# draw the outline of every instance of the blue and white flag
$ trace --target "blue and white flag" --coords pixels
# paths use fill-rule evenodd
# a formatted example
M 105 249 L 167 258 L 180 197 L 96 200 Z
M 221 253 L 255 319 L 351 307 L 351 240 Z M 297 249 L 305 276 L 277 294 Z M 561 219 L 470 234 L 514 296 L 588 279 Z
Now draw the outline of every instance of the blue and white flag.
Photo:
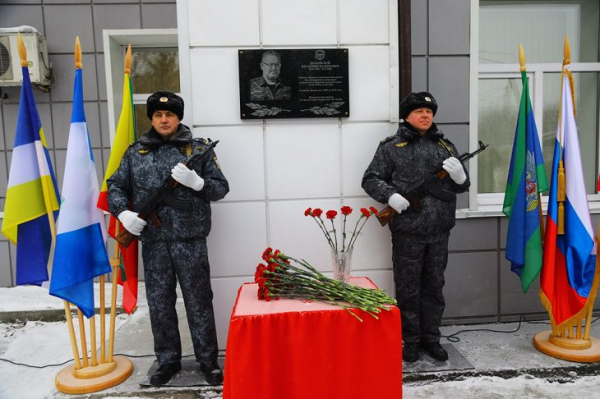
M 50 294 L 61 298 L 76 305 L 89 319 L 94 313 L 94 297 L 93 278 L 111 272 L 111 270 L 105 245 L 106 230 L 103 211 L 97 208 L 99 188 L 84 110 L 82 80 L 82 69 L 76 68 L 72 116 L 68 142 L 65 172 L 63 181 L 61 211 L 57 224 L 57 236 L 50 289 Z

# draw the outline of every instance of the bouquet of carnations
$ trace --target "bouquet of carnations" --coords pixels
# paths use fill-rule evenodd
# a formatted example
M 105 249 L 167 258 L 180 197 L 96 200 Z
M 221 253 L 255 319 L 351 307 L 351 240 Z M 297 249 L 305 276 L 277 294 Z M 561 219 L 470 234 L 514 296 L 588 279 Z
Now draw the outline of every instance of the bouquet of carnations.
M 346 230 L 346 222 L 348 217 L 354 210 L 348 206 L 342 206 L 340 210 L 342 217 L 342 223 L 341 236 L 338 240 L 338 231 L 336 231 L 334 220 L 339 213 L 335 210 L 328 210 L 325 215 L 327 220 L 331 223 L 331 230 L 329 230 L 325 222 L 321 217 L 323 211 L 319 208 L 309 208 L 305 210 L 304 215 L 312 217 L 320 228 L 331 248 L 333 271 L 334 279 L 347 283 L 350 279 L 351 262 L 353 249 L 357 239 L 369 218 L 373 215 L 377 215 L 377 210 L 373 207 L 360 209 L 360 215 L 353 229 L 349 239 Z
M 281 298 L 298 298 L 318 301 L 342 307 L 359 320 L 362 321 L 358 314 L 352 311 L 351 308 L 361 309 L 378 320 L 377 314 L 384 310 L 389 312 L 389 307 L 396 304 L 396 300 L 388 296 L 384 290 L 363 288 L 329 278 L 325 276 L 304 260 L 298 260 L 287 256 L 278 250 L 273 251 L 272 248 L 267 248 L 263 253 L 262 257 L 266 264 L 262 263 L 257 266 L 255 280 L 258 284 L 258 298 L 268 301 Z
M 340 210 L 343 217 L 342 224 L 342 236 L 339 241 L 334 221 L 338 214 L 337 210 L 330 210 L 326 212 L 326 219 L 330 221 L 332 230 L 328 230 L 324 220 L 320 217 L 324 212 L 319 208 L 309 208 L 305 210 L 304 215 L 312 217 L 317 223 L 324 234 L 327 241 L 333 251 L 337 253 L 348 252 L 352 251 L 357 238 L 360 234 L 367 220 L 373 215 L 377 215 L 377 209 L 373 207 L 360 209 L 361 214 L 355 225 L 347 245 L 346 219 L 354 210 L 348 206 L 342 206 Z

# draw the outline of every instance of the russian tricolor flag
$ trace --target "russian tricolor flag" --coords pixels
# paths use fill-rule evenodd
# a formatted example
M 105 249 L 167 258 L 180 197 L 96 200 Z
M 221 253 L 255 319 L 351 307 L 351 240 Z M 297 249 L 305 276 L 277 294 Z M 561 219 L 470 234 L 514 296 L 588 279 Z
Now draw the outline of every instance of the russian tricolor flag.
M 57 224 L 57 236 L 50 290 L 50 294 L 61 298 L 76 305 L 88 318 L 94 315 L 94 298 L 93 281 L 94 277 L 109 273 L 111 269 L 105 247 L 106 231 L 103 211 L 96 207 L 99 189 L 93 154 L 84 112 L 82 78 L 82 69 L 76 68 L 72 116 L 70 129 L 64 178 L 63 182 L 61 212 Z
M 570 325 L 586 311 L 595 270 L 596 258 L 596 248 L 585 188 L 571 86 L 572 78 L 567 64 L 563 73 L 561 108 L 555 146 L 546 228 L 543 266 L 541 276 L 541 301 L 549 312 L 553 326 L 559 329 Z M 558 184 L 560 161 L 564 164 L 566 200 L 564 202 L 564 221 L 559 220 Z M 558 223 L 564 223 L 564 234 L 559 234 Z

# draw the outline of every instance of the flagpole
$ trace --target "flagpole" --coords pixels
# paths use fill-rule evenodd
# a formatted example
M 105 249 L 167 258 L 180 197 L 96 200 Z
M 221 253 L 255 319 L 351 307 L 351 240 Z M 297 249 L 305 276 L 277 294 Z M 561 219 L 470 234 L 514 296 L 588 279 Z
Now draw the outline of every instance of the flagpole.
M 75 365 L 75 369 L 80 369 L 81 367 L 78 349 L 76 343 L 75 333 L 70 308 L 70 304 L 64 300 L 65 314 L 68 326 L 74 360 Z M 51 246 L 55 246 L 56 240 L 56 227 L 55 223 L 54 212 L 52 209 L 52 204 L 48 203 L 48 195 L 44 196 L 51 237 L 52 237 Z M 20 33 L 17 36 L 18 49 L 21 67 L 28 67 L 27 52 Z M 47 179 L 41 178 L 41 181 L 43 189 L 46 193 L 50 193 L 50 189 L 48 185 Z M 41 167 L 40 163 L 38 161 L 38 169 L 40 176 L 44 176 L 45 174 Z
M 100 362 L 104 364 L 106 360 L 105 351 L 105 296 L 104 292 L 105 288 L 105 279 L 104 275 L 101 275 L 99 280 L 100 286 L 100 305 L 99 303 L 100 314 Z
M 540 295 L 541 300 L 549 315 L 552 330 L 537 333 L 533 338 L 534 347 L 545 354 L 561 359 L 579 362 L 600 362 L 600 340 L 590 336 L 590 329 L 593 307 L 600 281 L 600 258 L 598 254 L 598 237 L 592 237 L 592 233 L 587 196 L 583 183 L 583 175 L 577 131 L 575 123 L 575 106 L 573 80 L 570 70 L 570 49 L 568 35 L 564 43 L 564 58 L 561 73 L 561 88 L 555 157 L 553 168 L 553 184 L 557 184 L 556 189 L 551 189 L 548 217 L 548 240 L 544 257 Z M 586 282 L 577 286 L 571 285 L 570 278 L 571 274 L 585 275 L 588 281 L 592 259 L 595 267 L 591 284 Z M 570 206 L 575 211 L 565 216 L 566 182 L 571 184 L 568 198 Z M 580 300 L 579 288 L 585 288 L 589 293 L 585 299 L 585 304 L 574 304 Z M 567 180 L 563 162 L 566 155 L 568 163 L 566 172 L 570 174 Z M 595 254 L 589 252 L 590 240 L 594 241 Z M 566 256 L 565 249 L 572 252 L 570 256 Z M 569 223 L 569 228 L 565 229 L 565 223 Z M 578 229 L 579 224 L 583 225 L 582 229 Z
M 540 222 L 540 230 L 542 242 L 542 248 L 543 250 L 544 238 L 544 224 L 542 208 L 542 193 L 538 191 L 538 195 L 539 205 L 538 210 Z M 519 46 L 519 55 L 520 67 L 520 71 L 526 73 L 526 60 L 524 50 L 521 43 Z
M 115 257 L 111 259 L 112 273 L 112 281 L 111 304 L 111 315 L 109 335 L 109 341 L 108 362 L 112 362 L 114 349 L 115 329 L 116 304 L 117 290 L 117 279 L 118 277 L 117 272 L 120 266 L 120 247 L 119 243 L 115 239 Z M 115 227 L 115 237 L 119 234 L 120 223 L 117 220 Z
M 568 38 L 568 34 L 565 38 L 564 46 L 563 50 L 564 54 L 563 64 L 561 70 L 561 95 L 559 103 L 559 118 L 558 120 L 559 132 L 558 136 L 559 140 L 559 159 L 558 182 L 557 192 L 558 210 L 558 219 L 557 234 L 564 235 L 564 203 L 566 200 L 566 181 L 563 158 L 563 135 L 564 135 L 562 119 L 562 110 L 563 106 L 562 102 L 563 96 L 563 89 L 564 75 L 569 72 L 566 67 L 570 65 L 570 47 Z
M 111 300 L 111 318 L 109 342 L 109 348 L 108 361 L 112 361 L 114 350 L 115 328 L 116 304 L 118 271 L 121 263 L 120 258 L 121 251 L 120 244 L 115 239 L 115 255 L 113 259 L 111 259 L 111 266 L 113 267 L 112 274 L 112 280 L 113 282 Z M 132 61 L 131 45 L 129 44 L 126 52 L 124 70 L 125 75 L 131 74 L 131 59 Z M 119 220 L 116 220 L 114 237 L 118 236 L 121 225 Z
M 79 364 L 79 354 L 75 358 L 75 367 L 68 366 L 60 371 L 55 378 L 55 384 L 59 391 L 71 394 L 83 394 L 103 390 L 121 383 L 127 379 L 133 372 L 133 365 L 128 358 L 117 357 L 109 362 L 98 364 L 96 357 L 95 309 L 92 308 L 93 313 L 90 319 L 91 347 L 92 356 L 91 365 L 89 364 L 83 311 L 78 308 L 83 367 Z M 75 50 L 76 88 L 81 90 L 81 81 L 76 78 L 81 76 L 78 70 L 82 70 L 82 55 L 79 37 L 76 37 Z M 71 333 L 72 325 L 70 329 L 72 344 L 76 354 L 77 347 L 75 335 Z M 65 300 L 65 306 L 68 320 L 70 317 L 70 310 L 69 303 Z M 104 309 L 104 302 L 99 308 Z M 86 128 L 85 134 L 89 135 Z M 82 103 L 77 105 L 82 107 Z M 113 283 L 113 292 L 115 287 Z

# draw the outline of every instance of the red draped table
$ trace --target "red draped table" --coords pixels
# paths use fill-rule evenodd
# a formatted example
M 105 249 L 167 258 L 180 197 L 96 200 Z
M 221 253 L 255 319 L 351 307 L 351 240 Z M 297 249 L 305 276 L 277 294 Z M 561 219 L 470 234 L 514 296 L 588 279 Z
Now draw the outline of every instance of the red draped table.
M 269 399 L 402 398 L 402 346 L 400 312 L 397 307 L 381 312 L 378 320 L 359 310 L 354 310 L 364 321 L 359 321 L 342 308 L 317 302 L 283 299 L 269 302 L 257 299 L 257 284 L 247 283 L 240 287 L 231 317 L 225 359 L 224 399 Z M 351 284 L 369 288 L 377 288 L 370 279 L 364 277 L 352 278 Z

